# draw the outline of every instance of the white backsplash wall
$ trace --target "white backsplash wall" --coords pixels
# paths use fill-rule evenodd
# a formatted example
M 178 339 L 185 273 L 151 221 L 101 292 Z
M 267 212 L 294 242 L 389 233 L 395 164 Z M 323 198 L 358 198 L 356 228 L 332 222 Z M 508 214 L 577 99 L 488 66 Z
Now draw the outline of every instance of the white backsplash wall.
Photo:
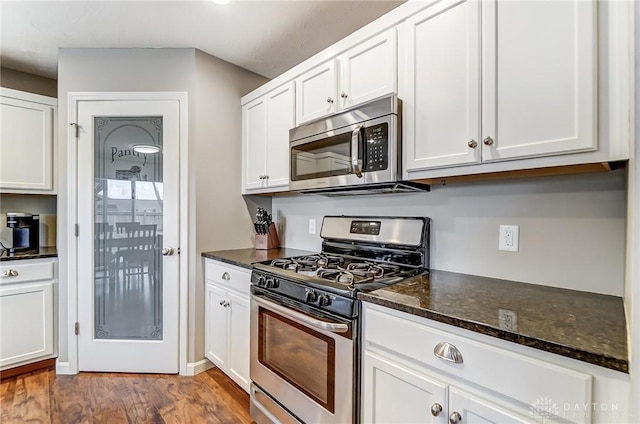
M 317 251 L 321 249 L 320 227 L 324 215 L 405 216 L 426 216 L 431 218 L 431 268 L 436 269 L 619 296 L 623 296 L 624 284 L 626 198 L 626 174 L 624 170 L 605 173 L 523 179 L 436 186 L 428 193 L 331 198 L 314 195 L 274 197 L 272 207 L 274 218 L 280 225 L 281 244 L 286 247 Z M 519 252 L 498 251 L 498 232 L 500 224 L 519 225 Z M 308 235 L 309 218 L 317 219 L 317 235 Z

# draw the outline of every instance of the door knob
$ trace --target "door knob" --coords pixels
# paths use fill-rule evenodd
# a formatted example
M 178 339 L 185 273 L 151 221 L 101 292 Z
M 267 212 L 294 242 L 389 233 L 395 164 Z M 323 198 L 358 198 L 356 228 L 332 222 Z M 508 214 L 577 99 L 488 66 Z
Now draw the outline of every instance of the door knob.
M 488 136 L 483 139 L 483 143 L 488 146 L 492 145 L 494 141 L 491 137 Z
M 468 146 L 471 148 L 476 148 L 477 146 L 477 142 L 473 139 L 468 142 Z
M 173 247 L 164 247 L 161 252 L 163 256 L 170 256 L 174 254 L 175 250 Z

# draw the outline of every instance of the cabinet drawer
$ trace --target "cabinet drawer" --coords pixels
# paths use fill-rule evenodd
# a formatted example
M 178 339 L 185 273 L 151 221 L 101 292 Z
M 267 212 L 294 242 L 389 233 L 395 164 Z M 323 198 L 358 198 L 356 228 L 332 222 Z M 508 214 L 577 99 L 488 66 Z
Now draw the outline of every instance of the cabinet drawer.
M 207 259 L 205 263 L 205 277 L 207 281 L 212 281 L 220 285 L 222 285 L 237 291 L 248 294 L 250 291 L 250 271 L 246 269 L 246 271 L 234 266 Z
M 389 313 L 365 305 L 364 328 L 365 349 L 380 347 L 391 350 L 399 355 L 414 361 L 438 373 L 445 373 L 486 388 L 528 405 L 534 405 L 542 399 L 550 399 L 558 405 L 579 405 L 590 404 L 592 391 L 592 376 L 555 365 L 437 329 L 429 326 L 429 320 L 390 310 Z M 462 363 L 456 363 L 444 360 L 434 355 L 434 348 L 441 342 L 449 343 L 458 349 L 462 357 Z M 584 417 L 573 417 L 572 421 L 582 422 Z
M 26 282 L 42 280 L 49 280 L 54 279 L 54 265 L 53 261 L 38 262 L 22 261 L 8 261 L 0 265 L 0 285 Z

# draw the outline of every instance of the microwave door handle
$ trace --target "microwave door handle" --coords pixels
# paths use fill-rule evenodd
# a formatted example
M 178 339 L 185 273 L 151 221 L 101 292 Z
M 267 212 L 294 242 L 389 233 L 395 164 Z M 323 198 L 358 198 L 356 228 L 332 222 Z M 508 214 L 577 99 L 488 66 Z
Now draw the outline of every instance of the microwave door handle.
M 356 176 L 360 178 L 362 177 L 362 166 L 363 162 L 362 157 L 360 153 L 360 143 L 361 131 L 363 127 L 362 125 L 358 125 L 352 132 L 351 144 L 352 164 L 353 171 Z

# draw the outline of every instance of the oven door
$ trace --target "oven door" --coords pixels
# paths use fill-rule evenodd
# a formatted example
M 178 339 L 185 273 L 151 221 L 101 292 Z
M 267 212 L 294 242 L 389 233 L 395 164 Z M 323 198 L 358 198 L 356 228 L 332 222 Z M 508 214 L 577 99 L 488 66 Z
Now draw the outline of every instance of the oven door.
M 250 373 L 252 382 L 277 402 L 261 402 L 259 397 L 252 396 L 251 402 L 260 410 L 272 416 L 283 416 L 282 411 L 273 410 L 282 406 L 302 421 L 308 423 L 347 423 L 353 421 L 354 346 L 353 338 L 353 321 L 342 321 L 309 315 L 254 292 L 251 298 L 251 358 Z
M 395 114 L 316 134 L 290 143 L 290 159 L 291 179 L 290 186 L 292 190 L 299 190 L 346 186 L 395 181 L 397 172 L 397 148 L 398 144 Z

